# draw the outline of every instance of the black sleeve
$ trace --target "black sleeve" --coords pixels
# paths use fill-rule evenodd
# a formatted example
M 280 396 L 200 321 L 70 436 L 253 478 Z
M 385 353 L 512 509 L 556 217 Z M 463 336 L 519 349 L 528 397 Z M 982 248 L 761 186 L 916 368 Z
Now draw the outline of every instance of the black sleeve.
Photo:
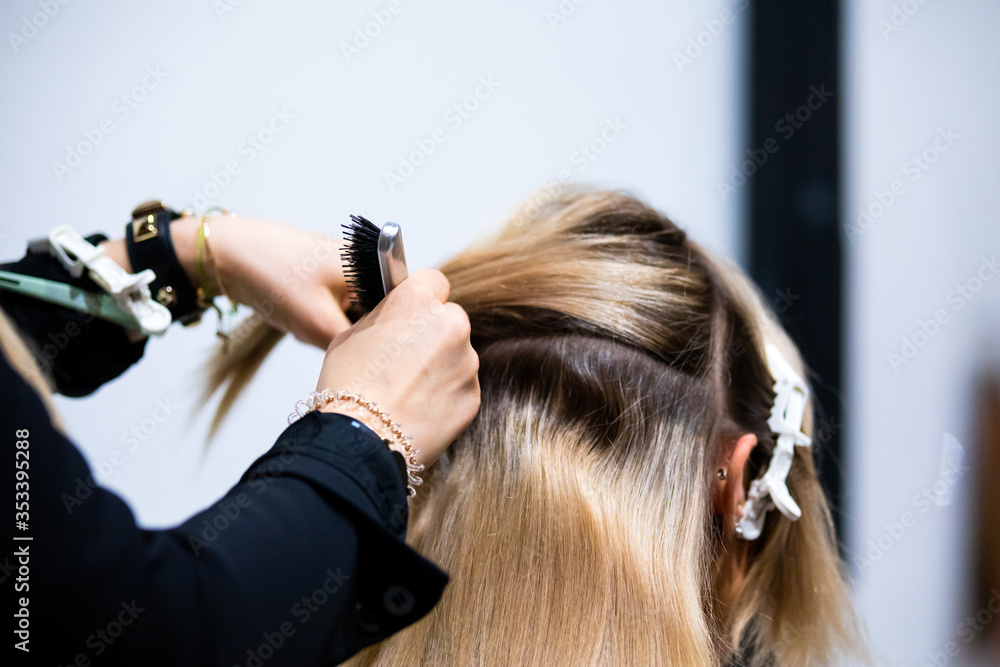
M 52 425 L 39 398 L 5 360 L 0 360 L 0 383 L 5 395 L 0 430 L 10 462 L 1 487 L 14 484 L 13 460 L 29 460 L 26 515 L 9 518 L 13 536 L 32 539 L 11 541 L 13 554 L 3 564 L 3 584 L 15 606 L 6 617 L 18 625 L 18 613 L 27 615 L 29 654 L 13 651 L 29 664 L 238 666 L 255 667 L 333 665 L 424 616 L 438 600 L 449 577 L 403 542 L 408 513 L 406 491 L 391 453 L 373 432 L 346 416 L 314 412 L 287 428 L 270 451 L 259 459 L 220 502 L 170 530 L 140 530 L 124 500 L 95 484 L 80 451 Z
M 119 376 L 143 355 L 147 338 L 132 343 L 123 327 L 87 314 L 42 301 L 32 297 L 0 289 L 0 305 L 15 323 L 43 371 L 52 379 L 56 390 L 63 395 L 76 397 L 90 394 L 103 384 Z M 86 274 L 75 280 L 55 258 L 47 254 L 28 252 L 27 256 L 16 262 L 0 265 L 2 270 L 64 282 L 91 291 L 101 292 L 100 288 Z M 105 236 L 97 234 L 86 238 L 95 245 L 107 240 Z

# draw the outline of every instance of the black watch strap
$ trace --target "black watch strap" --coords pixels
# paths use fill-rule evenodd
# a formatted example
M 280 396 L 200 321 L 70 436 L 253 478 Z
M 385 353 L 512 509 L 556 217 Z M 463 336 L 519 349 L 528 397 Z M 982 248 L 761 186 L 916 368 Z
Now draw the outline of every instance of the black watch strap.
M 203 311 L 199 308 L 195 289 L 178 261 L 170 233 L 170 222 L 180 217 L 180 213 L 167 208 L 160 201 L 150 201 L 140 205 L 132 212 L 132 221 L 127 224 L 125 234 L 127 250 L 134 274 L 146 269 L 152 269 L 157 277 L 150 285 L 150 292 L 155 300 L 168 308 L 174 321 L 187 325 L 199 321 Z

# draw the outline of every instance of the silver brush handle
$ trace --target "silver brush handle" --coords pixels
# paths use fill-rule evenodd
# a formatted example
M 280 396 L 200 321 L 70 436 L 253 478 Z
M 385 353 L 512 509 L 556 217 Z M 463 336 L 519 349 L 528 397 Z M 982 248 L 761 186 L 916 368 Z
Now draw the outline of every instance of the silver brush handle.
M 402 237 L 400 225 L 389 222 L 382 226 L 378 239 L 378 256 L 384 290 L 386 295 L 397 286 L 408 276 Z

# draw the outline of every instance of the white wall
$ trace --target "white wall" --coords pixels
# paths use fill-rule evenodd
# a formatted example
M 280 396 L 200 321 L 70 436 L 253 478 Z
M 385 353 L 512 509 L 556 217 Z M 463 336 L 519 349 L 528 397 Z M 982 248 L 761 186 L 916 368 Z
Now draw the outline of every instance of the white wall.
M 1000 258 L 1000 191 L 997 187 L 996 158 L 1000 151 L 1000 126 L 997 122 L 1000 3 L 987 1 L 911 2 L 858 1 L 845 3 L 847 224 L 858 225 L 858 211 L 872 206 L 876 215 L 861 235 L 846 243 L 850 269 L 849 302 L 848 469 L 848 544 L 858 573 L 857 599 L 867 617 L 881 665 L 965 664 L 973 654 L 961 625 L 969 611 L 985 608 L 991 593 L 968 590 L 969 532 L 966 522 L 972 479 L 972 390 L 975 377 L 998 354 L 1000 327 L 1000 276 L 976 284 L 983 258 Z M 977 291 L 967 300 L 956 289 L 965 282 Z M 913 158 L 926 152 L 933 164 L 918 165 Z M 957 656 L 943 655 L 948 642 L 956 642 Z M 904 356 L 904 336 L 917 344 Z M 957 444 L 966 452 L 958 468 Z M 937 313 L 944 324 L 927 324 Z M 948 484 L 948 469 L 960 473 Z M 920 322 L 935 335 L 924 337 Z M 887 206 L 879 212 L 879 191 Z
M 739 196 L 721 199 L 716 185 L 738 161 L 741 143 L 743 8 L 729 0 L 698 3 L 593 0 L 578 7 L 562 23 L 550 23 L 561 2 L 401 2 L 388 25 L 349 61 L 340 47 L 390 2 L 328 3 L 246 1 L 219 16 L 221 2 L 9 2 L 0 7 L 0 87 L 3 91 L 0 169 L 6 192 L 0 258 L 19 257 L 27 239 L 67 221 L 80 230 L 120 234 L 132 206 L 154 196 L 176 206 L 196 203 L 215 172 L 234 159 L 242 170 L 212 202 L 336 234 L 349 212 L 403 223 L 411 268 L 435 265 L 505 216 L 520 199 L 566 170 L 578 181 L 631 188 L 684 224 L 695 237 L 730 255 L 738 245 Z M 145 526 L 171 525 L 213 501 L 276 439 L 295 401 L 314 388 L 322 354 L 290 340 L 278 347 L 208 454 L 203 453 L 206 419 L 191 420 L 200 384 L 197 372 L 215 343 L 212 317 L 198 329 L 172 329 L 164 339 L 151 340 L 142 363 L 92 397 L 57 404 L 93 466 L 110 468 L 103 481 L 128 499 Z M 406 181 L 391 192 L 383 174 L 439 126 L 448 138 Z M 58 177 L 52 165 L 107 120 L 113 128 L 78 166 Z M 267 125 L 275 107 L 295 117 L 252 161 L 240 144 Z M 443 115 L 474 92 L 483 76 L 500 84 L 459 127 Z M 608 118 L 628 126 L 596 161 L 582 160 L 577 148 L 599 136 Z M 141 85 L 149 67 L 166 73 L 136 95 L 145 98 L 126 114 L 119 98 Z M 674 61 L 699 35 L 704 47 L 687 64 Z M 158 400 L 170 406 L 173 413 L 156 425 Z M 133 427 L 152 431 L 142 442 L 127 434 Z M 48 3 L 60 8 L 51 19 L 40 13 Z M 731 24 L 717 20 L 727 8 L 735 19 Z

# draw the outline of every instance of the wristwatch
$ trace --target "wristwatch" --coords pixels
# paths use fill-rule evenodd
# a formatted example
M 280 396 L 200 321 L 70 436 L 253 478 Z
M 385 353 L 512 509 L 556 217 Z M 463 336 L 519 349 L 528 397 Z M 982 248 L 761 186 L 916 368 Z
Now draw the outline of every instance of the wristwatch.
M 125 238 L 128 254 L 134 273 L 151 268 L 157 277 L 150 285 L 150 292 L 155 300 L 168 308 L 174 321 L 187 326 L 199 322 L 204 311 L 199 306 L 195 290 L 177 258 L 170 234 L 170 222 L 181 217 L 181 213 L 168 208 L 159 201 L 151 200 L 138 205 L 132 212 L 132 219 L 126 226 Z

